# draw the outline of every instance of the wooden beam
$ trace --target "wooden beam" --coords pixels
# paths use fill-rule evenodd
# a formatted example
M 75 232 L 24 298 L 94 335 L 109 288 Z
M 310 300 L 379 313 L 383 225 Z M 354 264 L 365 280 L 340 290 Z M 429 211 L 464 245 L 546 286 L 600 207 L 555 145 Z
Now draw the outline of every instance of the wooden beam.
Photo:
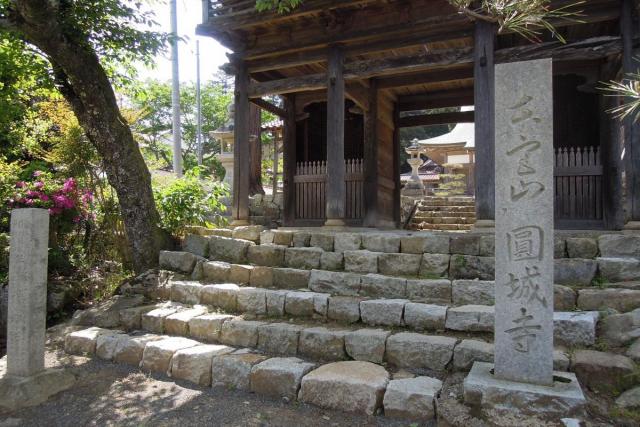
M 261 98 L 251 98 L 251 102 L 262 109 L 271 113 L 283 119 L 286 117 L 286 111 L 283 109 Z
M 377 225 L 378 211 L 378 140 L 377 135 L 378 117 L 378 89 L 376 80 L 372 79 L 369 83 L 368 94 L 368 101 L 369 107 L 364 116 L 364 214 L 363 225 L 366 227 L 374 227 Z
M 344 57 L 340 46 L 332 46 L 329 50 L 327 92 L 327 177 L 326 200 L 326 226 L 343 226 L 346 212 L 345 207 L 345 198 L 346 194 L 345 179 L 344 144 L 345 88 L 344 76 L 342 72 Z
M 627 159 L 626 164 L 627 208 L 629 223 L 627 228 L 640 229 L 640 124 L 632 115 L 624 120 L 624 141 Z M 623 0 L 621 16 L 621 30 L 623 42 L 623 74 L 626 76 L 637 73 L 640 69 L 640 65 L 638 57 L 638 49 L 634 49 L 633 42 L 638 33 L 638 26 L 636 10 L 632 0 Z M 625 102 L 632 102 L 630 98 Z
M 248 94 L 249 78 L 249 74 L 246 67 L 241 63 L 235 78 L 235 109 L 234 132 L 234 165 L 233 188 L 232 217 L 235 224 L 242 225 L 247 225 L 249 218 L 249 186 L 250 182 L 249 157 L 250 153 L 249 136 L 249 98 Z
M 475 164 L 475 193 L 476 221 L 492 221 L 495 217 L 495 94 L 494 69 L 494 54 L 497 29 L 495 25 L 482 21 L 476 21 L 475 26 L 474 53 L 474 95 L 476 163 Z
M 378 87 L 382 89 L 411 86 L 437 82 L 461 80 L 473 78 L 473 67 L 465 67 L 463 68 L 440 70 L 429 70 L 418 73 L 395 75 L 391 77 L 381 78 L 378 79 Z
M 401 117 L 398 122 L 398 126 L 402 128 L 411 127 L 436 125 L 462 123 L 474 123 L 474 111 L 465 111 L 463 112 L 442 113 L 436 114 L 429 114 Z
M 432 69 L 465 64 L 472 65 L 474 60 L 473 49 L 469 48 L 459 48 L 417 55 L 392 57 L 352 62 L 344 66 L 344 79 L 361 79 L 391 75 L 399 73 L 422 72 Z M 605 36 L 564 44 L 557 41 L 502 49 L 495 52 L 495 63 L 522 61 L 552 57 L 555 61 L 568 61 L 591 60 L 604 58 L 621 53 L 622 45 L 620 37 Z M 252 98 L 273 94 L 281 94 L 322 89 L 326 87 L 326 77 L 325 73 L 319 73 L 264 82 L 255 82 L 251 85 L 249 93 Z
M 474 96 L 472 87 L 467 89 L 463 89 L 447 91 L 441 91 L 428 93 L 417 95 L 413 95 L 403 96 L 398 98 L 398 108 L 400 112 L 423 110 L 442 108 L 466 106 L 474 104 Z
M 368 111 L 369 107 L 369 93 L 368 88 L 363 85 L 360 81 L 353 81 L 345 83 L 345 89 L 347 97 L 352 100 L 364 111 Z
M 284 120 L 283 147 L 283 220 L 285 226 L 293 226 L 295 223 L 295 205 L 296 203 L 294 178 L 296 171 L 297 154 L 296 149 L 297 145 L 296 126 L 296 102 L 295 95 L 286 95 L 284 98 L 284 109 L 286 113 Z

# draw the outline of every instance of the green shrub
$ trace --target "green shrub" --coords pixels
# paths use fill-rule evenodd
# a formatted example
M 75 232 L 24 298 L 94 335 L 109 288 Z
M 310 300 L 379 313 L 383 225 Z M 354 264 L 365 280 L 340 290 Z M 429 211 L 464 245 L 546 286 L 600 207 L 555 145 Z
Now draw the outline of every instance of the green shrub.
M 200 178 L 201 168 L 194 168 L 186 173 L 184 177 L 176 180 L 159 189 L 154 189 L 156 203 L 161 219 L 161 226 L 174 235 L 179 236 L 183 235 L 186 227 L 191 226 L 205 226 L 222 225 L 226 222 L 222 215 L 225 207 L 221 200 L 229 195 L 225 187 L 220 182 L 205 186 L 205 182 Z

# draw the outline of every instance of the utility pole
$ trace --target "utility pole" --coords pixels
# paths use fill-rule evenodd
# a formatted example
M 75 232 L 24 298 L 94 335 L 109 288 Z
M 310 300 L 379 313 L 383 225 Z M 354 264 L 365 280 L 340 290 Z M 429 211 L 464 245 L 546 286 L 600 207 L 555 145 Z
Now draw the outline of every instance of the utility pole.
M 196 40 L 196 87 L 197 109 L 197 157 L 198 165 L 202 167 L 203 161 L 203 152 L 202 129 L 202 115 L 201 92 L 200 64 L 200 55 L 199 40 Z
M 172 67 L 172 114 L 173 124 L 172 128 L 173 136 L 173 168 L 177 177 L 182 177 L 182 161 L 181 138 L 180 96 L 179 66 L 178 49 L 177 7 L 177 0 L 171 0 L 170 6 L 171 8 L 171 30 L 173 38 L 171 45 Z

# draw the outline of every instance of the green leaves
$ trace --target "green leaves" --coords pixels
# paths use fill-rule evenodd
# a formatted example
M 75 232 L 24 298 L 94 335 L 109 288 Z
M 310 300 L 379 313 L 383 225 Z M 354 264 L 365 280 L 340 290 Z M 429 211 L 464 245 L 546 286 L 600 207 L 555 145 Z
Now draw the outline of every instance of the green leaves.
M 631 117 L 636 121 L 640 116 L 640 72 L 626 75 L 624 80 L 620 81 L 603 82 L 599 89 L 609 96 L 620 96 L 626 101 L 621 104 L 607 111 L 622 120 Z
M 269 11 L 273 10 L 281 14 L 288 13 L 302 4 L 304 0 L 256 0 L 256 10 L 260 12 Z

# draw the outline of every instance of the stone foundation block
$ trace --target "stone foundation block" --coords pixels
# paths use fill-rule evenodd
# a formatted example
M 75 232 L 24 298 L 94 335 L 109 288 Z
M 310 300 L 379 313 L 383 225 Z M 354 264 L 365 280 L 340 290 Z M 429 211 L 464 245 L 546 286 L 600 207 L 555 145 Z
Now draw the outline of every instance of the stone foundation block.
M 378 273 L 378 253 L 365 250 L 361 250 L 359 251 L 348 251 L 344 252 L 344 262 L 346 271 L 358 273 Z
M 361 298 L 351 297 L 330 297 L 328 300 L 328 313 L 327 315 L 329 319 L 341 322 L 354 323 L 360 321 L 360 306 Z
M 554 285 L 554 310 L 561 311 L 570 311 L 575 310 L 576 306 L 577 295 L 575 291 L 571 288 L 566 286 L 558 285 Z
M 456 345 L 454 350 L 453 365 L 454 369 L 464 371 L 469 371 L 475 362 L 482 362 L 493 363 L 494 359 L 494 344 L 476 340 L 466 339 Z
M 239 390 L 250 391 L 250 383 L 251 371 L 254 366 L 268 359 L 267 356 L 249 353 L 242 354 L 227 354 L 214 357 L 212 361 L 212 385 L 221 384 Z
M 328 293 L 333 295 L 346 296 L 358 296 L 360 288 L 360 276 L 356 274 L 350 273 L 323 271 L 325 270 L 312 270 L 309 282 L 309 288 L 313 291 L 323 293 Z
M 575 258 L 590 259 L 595 258 L 598 254 L 598 245 L 595 239 L 574 237 L 570 237 L 566 239 L 567 251 L 569 258 Z
M 389 380 L 389 375 L 383 367 L 367 362 L 350 361 L 346 362 L 338 362 L 325 365 L 311 372 L 303 378 L 300 391 L 300 400 L 323 408 L 374 415 L 377 409 L 381 406 L 384 393 Z
M 583 289 L 578 292 L 578 308 L 582 310 L 602 310 L 611 308 L 624 313 L 640 307 L 640 290 L 618 289 Z
M 204 315 L 207 311 L 204 307 L 196 307 L 191 309 L 180 311 L 164 318 L 164 333 L 169 335 L 184 336 L 189 336 L 189 324 L 192 319 L 198 316 Z
M 375 300 L 361 301 L 360 306 L 361 317 L 363 323 L 374 326 L 378 325 L 389 326 L 401 326 L 403 322 L 404 305 L 409 301 L 398 299 L 394 300 L 390 299 L 383 299 L 379 300 Z
M 362 235 L 362 245 L 364 249 L 373 252 L 396 253 L 400 252 L 400 236 L 392 234 L 379 234 L 367 233 Z
M 408 302 L 404 308 L 404 321 L 405 325 L 413 329 L 420 330 L 443 330 L 445 326 L 447 307 L 443 306 Z
M 303 329 L 301 326 L 284 323 L 273 323 L 259 326 L 258 331 L 258 348 L 265 353 L 286 356 L 293 356 L 297 355 L 298 349 L 298 344 L 300 333 Z
M 308 287 L 311 272 L 307 270 L 303 270 L 290 268 L 273 268 L 273 286 L 282 289 L 303 289 Z
M 291 268 L 308 270 L 320 268 L 320 261 L 323 250 L 315 247 L 294 248 L 287 248 L 285 252 L 285 265 Z
M 342 252 L 323 252 L 321 256 L 320 263 L 320 269 L 324 270 L 333 271 L 339 271 L 344 269 L 344 256 Z
M 137 307 L 122 310 L 120 313 L 120 325 L 123 330 L 127 331 L 131 331 L 138 330 L 142 328 L 141 323 L 141 316 L 146 313 L 157 308 L 154 304 L 149 306 Z
M 133 336 L 128 336 L 122 337 L 118 340 L 115 352 L 114 353 L 113 359 L 116 363 L 132 365 L 138 367 L 142 359 L 144 349 L 149 342 L 156 341 L 164 338 L 164 337 L 152 334 L 143 334 L 145 335 Z
M 200 303 L 201 294 L 204 287 L 198 282 L 177 281 L 173 281 L 171 288 L 171 300 L 187 304 L 196 304 Z
M 640 279 L 640 260 L 633 258 L 598 258 L 597 262 L 599 266 L 601 277 L 610 282 L 616 282 L 637 280 Z
M 261 266 L 279 267 L 283 267 L 284 265 L 285 247 L 274 245 L 258 245 L 256 246 L 251 246 L 248 251 L 248 259 L 250 263 Z
M 356 251 L 361 249 L 362 245 L 362 238 L 360 234 L 356 233 L 337 233 L 334 237 L 334 252 Z
M 421 302 L 441 304 L 450 304 L 452 299 L 452 283 L 448 280 L 407 280 L 407 298 L 412 301 Z
M 170 362 L 175 352 L 187 348 L 199 345 L 197 341 L 181 337 L 168 337 L 160 340 L 148 342 L 144 349 L 142 360 L 140 365 L 141 369 L 147 371 L 158 372 L 164 374 L 170 374 Z
M 264 245 L 265 244 L 273 244 L 274 242 L 274 230 L 263 230 L 260 235 L 260 244 Z
M 385 415 L 386 417 L 410 420 L 428 421 L 435 418 L 435 401 L 442 387 L 442 382 L 438 379 L 427 377 L 415 377 L 417 378 L 392 380 L 388 383 L 383 402 Z
M 256 287 L 269 287 L 273 286 L 274 279 L 273 274 L 273 270 L 271 267 L 257 266 L 252 269 L 250 279 L 250 285 Z
M 172 306 L 168 306 L 155 309 L 146 313 L 141 316 L 141 323 L 142 329 L 151 332 L 160 334 L 164 333 L 164 322 L 165 318 L 169 316 L 178 312 L 178 307 Z
M 269 359 L 254 366 L 251 371 L 251 391 L 259 394 L 281 398 L 285 397 L 291 400 L 296 400 L 302 377 L 315 368 L 314 364 L 306 362 L 296 358 L 290 358 L 275 358 Z
M 293 238 L 293 231 L 275 230 L 274 233 L 273 243 L 277 245 L 279 245 L 287 247 L 291 246 Z
M 579 350 L 574 353 L 572 360 L 571 367 L 580 381 L 582 385 L 592 390 L 608 393 L 615 393 L 628 388 L 633 384 L 633 378 L 632 374 L 635 368 L 633 361 L 629 358 L 624 356 L 610 353 L 587 350 Z
M 306 247 L 310 246 L 311 233 L 307 232 L 294 232 L 293 241 L 293 246 L 296 247 Z
M 260 233 L 263 231 L 264 227 L 260 225 L 252 225 L 248 226 L 235 227 L 233 230 L 232 237 L 235 239 L 239 239 L 251 241 L 255 242 L 259 242 L 260 237 Z
M 378 255 L 378 269 L 381 274 L 393 276 L 417 276 L 420 269 L 422 256 L 415 254 L 389 253 Z
M 258 343 L 258 328 L 266 324 L 264 322 L 256 321 L 247 321 L 240 319 L 233 319 L 223 323 L 220 335 L 220 343 L 231 346 L 238 347 L 248 347 L 255 348 Z
M 495 261 L 494 257 L 484 257 L 468 255 L 452 255 L 450 263 L 449 275 L 451 279 L 467 279 L 494 280 L 494 271 Z
M 235 311 L 237 308 L 237 300 L 240 287 L 234 284 L 219 284 L 217 285 L 208 285 L 203 287 L 201 298 L 201 303 L 204 304 L 209 305 L 230 311 Z
M 104 360 L 113 360 L 115 353 L 117 349 L 118 341 L 128 336 L 125 334 L 115 334 L 102 334 L 97 336 L 96 343 L 95 352 L 96 356 Z
M 450 253 L 454 254 L 469 255 L 479 255 L 480 249 L 480 235 L 474 234 L 462 234 L 460 235 L 455 235 L 451 237 L 450 246 Z
M 210 282 L 217 283 L 222 283 L 230 281 L 231 265 L 226 262 L 216 261 L 213 261 L 202 264 L 202 270 L 203 280 Z
M 598 244 L 601 256 L 607 258 L 622 258 L 627 257 L 640 258 L 640 236 L 634 235 L 622 235 L 619 234 L 615 235 L 603 235 L 598 237 Z
M 286 296 L 289 291 L 281 290 L 266 290 L 266 303 L 267 315 L 277 317 L 283 317 L 285 313 L 285 306 Z
M 361 277 L 360 294 L 367 297 L 378 298 L 406 298 L 406 288 L 407 280 L 402 278 L 385 276 L 376 274 L 368 274 Z
M 326 317 L 328 300 L 329 295 L 312 292 L 290 292 L 286 294 L 285 307 L 285 313 L 289 315 L 301 317 L 311 317 L 317 315 L 322 317 Z
M 588 259 L 564 258 L 566 259 L 558 259 L 554 260 L 554 282 L 561 285 L 572 285 L 585 286 L 590 285 L 595 277 L 598 266 L 597 261 Z
M 401 253 L 418 254 L 428 253 L 435 254 L 448 254 L 450 251 L 450 239 L 448 235 L 441 235 L 434 234 L 430 235 L 422 235 L 406 236 L 401 238 Z
M 252 241 L 216 236 L 211 236 L 209 239 L 209 258 L 213 260 L 222 261 L 238 264 L 243 264 L 247 262 L 248 248 L 256 244 Z
M 363 361 L 367 361 L 379 364 L 383 363 L 387 339 L 391 332 L 380 329 L 361 329 L 356 331 L 346 334 L 345 339 L 345 348 L 348 355 L 355 360 Z
M 205 258 L 209 256 L 209 238 L 195 234 L 190 234 L 185 237 L 182 247 L 185 252 L 188 252 L 201 257 L 205 257 Z
M 492 235 L 480 235 L 479 252 L 479 256 L 486 257 L 495 257 L 495 237 Z
M 609 345 L 615 347 L 620 347 L 629 344 L 634 340 L 640 337 L 640 309 L 636 309 L 628 313 L 608 315 L 602 321 L 600 334 L 603 340 Z
M 448 277 L 450 260 L 450 255 L 446 254 L 438 254 L 425 253 L 422 256 L 419 272 L 419 276 L 426 279 L 434 279 Z
M 594 345 L 596 336 L 596 325 L 600 314 L 596 310 L 591 312 L 554 312 L 553 318 L 554 334 L 554 343 L 561 344 L 570 347 L 585 347 Z
M 266 294 L 265 289 L 249 287 L 242 287 L 238 290 L 237 297 L 237 310 L 243 313 L 249 313 L 259 315 L 263 315 L 267 313 L 266 304 Z
M 298 354 L 304 357 L 307 357 L 313 360 L 330 361 L 334 361 L 343 360 L 347 358 L 345 350 L 345 339 L 346 331 L 332 330 L 322 327 L 306 328 L 300 332 Z
M 197 256 L 189 252 L 183 252 L 161 251 L 159 257 L 159 262 L 160 268 L 183 273 L 190 274 L 193 270 L 197 261 Z
M 472 331 L 476 332 L 481 331 L 488 332 L 492 332 L 494 328 L 495 311 L 493 306 L 470 305 L 455 307 L 449 308 L 445 325 L 447 329 L 459 331 Z
M 452 298 L 453 304 L 458 305 L 476 304 L 483 305 L 493 305 L 495 300 L 495 291 L 495 281 L 465 280 L 454 280 L 452 283 Z
M 249 284 L 250 280 L 251 273 L 254 267 L 249 265 L 232 264 L 228 279 L 229 282 L 237 284 Z
M 176 351 L 171 360 L 171 377 L 174 378 L 188 381 L 203 386 L 210 386 L 212 379 L 212 361 L 214 357 L 232 352 L 235 349 L 222 345 L 198 345 L 196 346 L 187 348 Z
M 207 342 L 219 342 L 222 327 L 225 322 L 232 320 L 234 316 L 223 314 L 204 314 L 190 319 L 188 324 L 189 328 L 189 336 L 193 338 Z
M 455 338 L 440 336 L 431 336 L 414 333 L 401 333 L 390 336 L 387 340 L 385 358 L 387 362 L 398 367 L 417 369 L 424 368 L 439 371 L 445 370 L 447 366 L 451 361 L 453 357 L 453 351 L 457 341 Z
M 334 235 L 329 233 L 313 233 L 310 235 L 309 246 L 319 248 L 327 252 L 331 252 L 334 251 Z
M 553 387 L 548 387 L 537 385 L 500 380 L 492 374 L 493 364 L 479 362 L 474 364 L 469 376 L 464 380 L 464 399 L 466 404 L 481 408 L 485 414 L 513 416 L 515 414 L 522 416 L 539 416 L 546 419 L 554 418 L 583 417 L 586 405 L 586 401 L 575 375 L 570 373 L 562 372 L 555 372 L 553 376 L 564 378 L 563 382 L 556 381 Z

